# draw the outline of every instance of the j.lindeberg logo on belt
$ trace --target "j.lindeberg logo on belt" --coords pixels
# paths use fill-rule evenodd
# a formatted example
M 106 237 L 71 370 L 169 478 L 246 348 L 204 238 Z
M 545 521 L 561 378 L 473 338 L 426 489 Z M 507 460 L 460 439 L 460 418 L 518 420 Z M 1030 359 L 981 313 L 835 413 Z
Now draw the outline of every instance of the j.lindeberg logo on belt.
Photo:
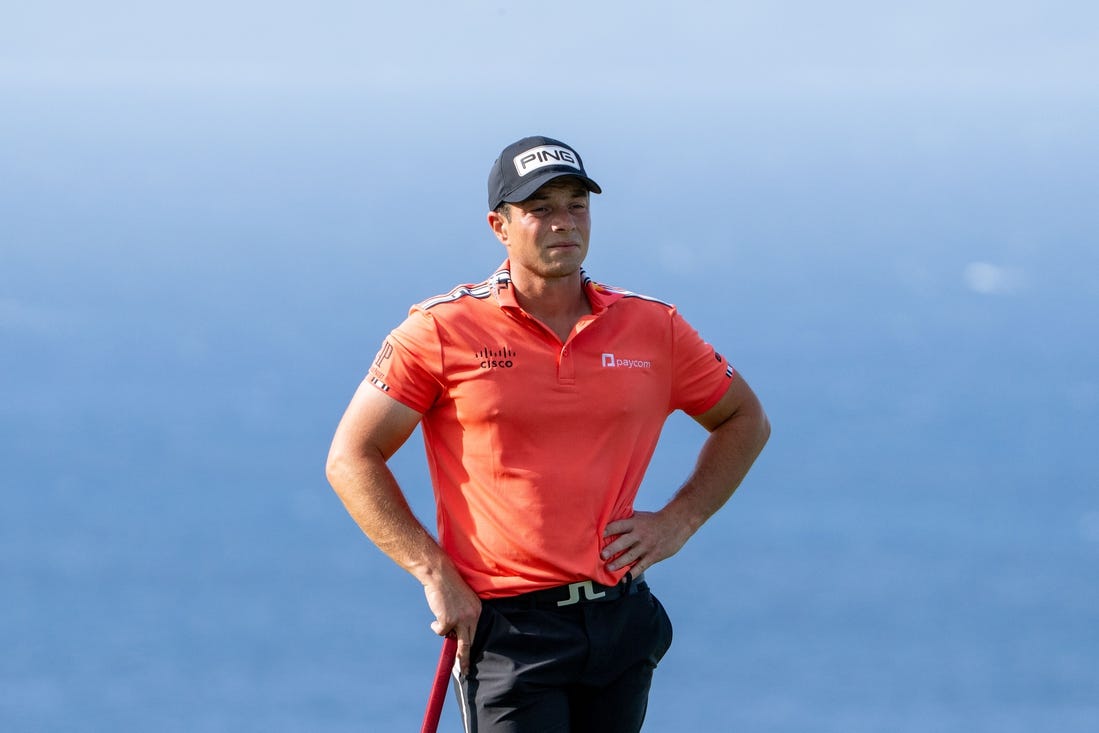
M 583 590 L 584 599 L 591 601 L 606 597 L 606 591 L 595 592 L 594 588 L 593 581 L 589 580 L 584 581 L 576 582 L 568 585 L 569 597 L 564 600 L 558 601 L 556 605 L 561 607 L 578 604 L 581 600 L 580 591 Z
M 602 367 L 625 368 L 641 368 L 648 369 L 653 367 L 652 361 L 645 359 L 621 358 L 612 353 L 602 353 Z
M 474 357 L 479 360 L 479 367 L 482 369 L 513 368 L 516 364 L 515 359 L 518 353 L 506 346 L 495 349 L 485 347 L 474 353 Z

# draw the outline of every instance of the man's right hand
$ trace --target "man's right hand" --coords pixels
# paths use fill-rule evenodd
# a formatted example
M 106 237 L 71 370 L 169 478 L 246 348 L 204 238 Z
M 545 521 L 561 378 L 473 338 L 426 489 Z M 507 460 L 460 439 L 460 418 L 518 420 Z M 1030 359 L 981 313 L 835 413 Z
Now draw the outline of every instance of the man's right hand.
M 460 672 L 463 676 L 469 673 L 471 648 L 481 610 L 481 600 L 461 577 L 455 569 L 451 567 L 441 573 L 441 577 L 436 581 L 425 583 L 424 590 L 429 607 L 436 618 L 431 624 L 431 629 L 440 636 L 446 636 L 453 632 L 457 641 L 457 656 Z

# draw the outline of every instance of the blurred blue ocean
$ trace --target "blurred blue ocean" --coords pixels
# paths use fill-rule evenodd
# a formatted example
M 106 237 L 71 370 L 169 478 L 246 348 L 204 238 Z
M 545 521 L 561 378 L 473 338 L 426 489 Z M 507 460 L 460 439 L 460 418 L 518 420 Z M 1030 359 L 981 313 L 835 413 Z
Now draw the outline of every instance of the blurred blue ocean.
M 125 92 L 8 92 L 0 127 L 0 713 L 0 731 L 417 731 L 439 645 L 419 588 L 362 537 L 326 484 L 322 469 L 332 429 L 385 334 L 416 300 L 487 276 L 504 256 L 482 220 L 484 175 L 501 146 L 525 134 L 555 134 L 575 144 L 606 193 L 595 199 L 591 276 L 669 300 L 742 371 L 761 397 L 775 427 L 772 441 L 742 489 L 680 554 L 649 573 L 676 626 L 676 639 L 654 683 L 647 731 L 921 731 L 1089 733 L 1099 729 L 1099 285 L 1099 107 L 1070 96 L 928 98 L 917 93 L 794 97 L 761 93 L 734 100 L 595 98 L 529 117 L 446 97 Z M 685 473 L 703 436 L 689 419 L 672 417 L 638 504 L 658 507 Z M 433 516 L 418 434 L 393 462 L 420 516 Z M 458 731 L 454 701 L 448 700 L 442 731 Z

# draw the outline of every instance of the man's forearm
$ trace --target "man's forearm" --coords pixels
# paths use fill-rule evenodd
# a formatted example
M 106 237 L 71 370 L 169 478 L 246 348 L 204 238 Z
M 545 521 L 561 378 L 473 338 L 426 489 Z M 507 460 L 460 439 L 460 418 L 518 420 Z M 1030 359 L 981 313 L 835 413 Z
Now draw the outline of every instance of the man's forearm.
M 350 456 L 337 454 L 330 458 L 327 470 L 328 479 L 350 515 L 368 538 L 396 563 L 426 585 L 440 572 L 440 568 L 450 562 L 434 538 L 415 516 L 396 480 L 380 454 L 374 457 L 363 455 Z
M 697 462 L 691 474 L 662 511 L 677 518 L 692 535 L 716 512 L 725 504 L 739 486 L 766 443 L 770 434 L 769 422 L 761 409 L 753 405 L 753 409 L 735 413 L 711 432 L 701 448 Z
M 366 535 L 391 559 L 419 580 L 423 586 L 428 605 L 435 618 L 431 625 L 433 632 L 442 635 L 453 633 L 458 641 L 457 659 L 464 674 L 469 670 L 471 645 L 480 612 L 481 602 L 435 539 L 415 516 L 381 453 L 345 453 L 335 449 L 330 455 L 327 474 L 330 482 L 351 516 Z

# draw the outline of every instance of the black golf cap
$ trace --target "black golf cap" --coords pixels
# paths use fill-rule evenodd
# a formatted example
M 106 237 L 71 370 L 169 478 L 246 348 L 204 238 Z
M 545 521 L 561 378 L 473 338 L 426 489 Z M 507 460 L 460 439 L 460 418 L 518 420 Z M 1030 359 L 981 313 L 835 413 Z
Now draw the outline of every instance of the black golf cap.
M 527 199 L 544 184 L 553 179 L 563 176 L 574 176 L 580 179 L 592 193 L 601 193 L 601 189 L 595 181 L 588 177 L 579 154 L 570 146 L 558 140 L 542 136 L 532 136 L 523 138 L 507 146 L 493 164 L 488 179 L 488 201 L 490 210 L 494 210 L 503 202 L 515 203 Z

